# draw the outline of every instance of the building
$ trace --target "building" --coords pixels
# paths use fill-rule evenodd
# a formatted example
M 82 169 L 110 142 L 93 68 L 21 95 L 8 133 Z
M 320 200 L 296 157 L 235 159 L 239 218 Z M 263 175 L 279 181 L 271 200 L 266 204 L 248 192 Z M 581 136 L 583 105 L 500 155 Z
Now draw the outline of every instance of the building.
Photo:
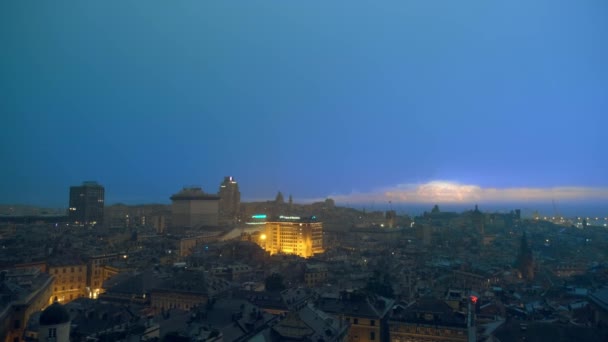
M 199 245 L 212 242 L 219 240 L 220 236 L 220 232 L 204 232 L 203 234 L 199 234 L 192 236 L 186 236 L 179 239 L 178 253 L 180 257 L 185 257 L 191 255 L 194 248 Z
M 327 276 L 328 270 L 326 266 L 322 264 L 306 264 L 304 275 L 305 283 L 307 287 L 315 287 L 324 285 L 327 281 Z
M 601 288 L 592 293 L 588 295 L 591 303 L 591 309 L 593 316 L 593 323 L 595 327 L 603 328 L 608 327 L 608 288 Z
M 21 341 L 28 321 L 32 315 L 50 304 L 53 282 L 53 278 L 47 274 L 42 272 L 37 268 L 23 268 L 0 272 L 0 295 L 1 299 L 0 304 L 0 341 Z
M 187 230 L 198 229 L 202 227 L 212 227 L 218 225 L 219 209 L 219 196 L 204 193 L 200 187 L 194 187 L 190 188 L 185 188 L 171 197 L 172 203 L 171 212 L 172 210 L 172 229 L 174 233 L 182 233 Z
M 308 304 L 298 310 L 287 313 L 285 318 L 270 328 L 270 341 L 324 341 L 328 342 L 335 341 L 345 341 L 348 330 L 348 325 L 341 320 L 332 319 L 332 317 L 316 308 L 312 304 Z
M 275 220 L 266 223 L 263 232 L 260 236 L 258 242 L 262 248 L 271 254 L 276 254 L 280 253 L 289 254 L 294 254 L 303 257 L 310 257 L 316 254 L 323 253 L 323 226 L 321 222 L 317 221 L 316 216 L 305 218 L 294 216 L 280 216 Z
M 99 295 L 99 294 L 104 292 L 103 286 L 103 282 L 118 273 L 118 269 L 110 265 L 116 262 L 125 259 L 129 256 L 123 253 L 110 253 L 106 254 L 102 254 L 90 256 L 87 263 L 87 270 L 86 277 L 87 281 L 86 292 L 86 297 L 96 299 Z
M 70 335 L 71 319 L 69 313 L 62 305 L 57 302 L 55 302 L 44 310 L 40 315 L 39 322 L 38 341 L 43 342 L 70 342 Z
M 319 309 L 331 315 L 336 319 L 349 326 L 346 341 L 370 342 L 387 341 L 389 339 L 387 322 L 389 310 L 394 306 L 394 300 L 379 296 L 371 295 L 358 291 L 343 291 L 338 297 L 321 295 L 317 300 L 315 304 Z
M 104 200 L 105 192 L 104 187 L 93 181 L 86 181 L 80 186 L 74 186 L 70 187 L 68 217 L 71 222 L 86 225 L 93 225 L 103 223 L 104 213 Z
M 459 315 L 444 301 L 432 298 L 422 298 L 407 307 L 403 307 L 398 305 L 393 308 L 391 312 L 388 324 L 389 328 L 390 340 L 396 342 L 458 341 L 468 341 L 468 332 L 465 315 Z
M 77 298 L 83 297 L 87 295 L 87 264 L 83 261 L 76 257 L 68 256 L 61 256 L 49 261 L 48 266 L 48 272 L 55 278 L 52 295 L 53 301 L 64 303 L 71 301 Z
M 238 185 L 234 178 L 230 176 L 226 176 L 220 186 L 219 193 L 218 193 L 220 198 L 219 205 L 219 211 L 220 221 L 228 223 L 235 223 L 239 214 L 240 206 L 240 193 Z
M 150 290 L 150 306 L 157 312 L 172 309 L 190 310 L 198 306 L 207 304 L 208 301 L 213 300 L 224 295 L 230 288 L 230 283 L 225 280 L 206 275 L 202 272 L 196 271 L 184 271 L 176 272 L 169 278 L 164 281 L 158 286 Z
M 165 233 L 167 225 L 167 219 L 165 215 L 155 215 L 151 217 L 149 221 L 151 225 L 155 230 L 156 234 L 161 234 Z

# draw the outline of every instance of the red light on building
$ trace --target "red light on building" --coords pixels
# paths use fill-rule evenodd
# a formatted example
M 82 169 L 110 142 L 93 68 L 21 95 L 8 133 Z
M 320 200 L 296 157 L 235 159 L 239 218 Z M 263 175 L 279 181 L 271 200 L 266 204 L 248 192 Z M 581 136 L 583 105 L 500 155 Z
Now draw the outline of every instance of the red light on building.
M 478 297 L 476 296 L 472 296 L 474 295 L 470 296 L 470 299 L 473 304 L 476 304 L 478 300 Z

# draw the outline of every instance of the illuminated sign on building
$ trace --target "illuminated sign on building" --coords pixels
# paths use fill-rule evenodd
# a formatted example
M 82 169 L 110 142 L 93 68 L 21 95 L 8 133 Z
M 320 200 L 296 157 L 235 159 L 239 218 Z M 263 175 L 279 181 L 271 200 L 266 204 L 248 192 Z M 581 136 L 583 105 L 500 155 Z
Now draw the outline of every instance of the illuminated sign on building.
M 280 219 L 289 220 L 298 220 L 302 219 L 298 216 L 284 216 L 283 215 L 279 216 Z
M 256 214 L 251 216 L 252 219 L 266 219 L 267 217 L 267 215 L 265 214 Z

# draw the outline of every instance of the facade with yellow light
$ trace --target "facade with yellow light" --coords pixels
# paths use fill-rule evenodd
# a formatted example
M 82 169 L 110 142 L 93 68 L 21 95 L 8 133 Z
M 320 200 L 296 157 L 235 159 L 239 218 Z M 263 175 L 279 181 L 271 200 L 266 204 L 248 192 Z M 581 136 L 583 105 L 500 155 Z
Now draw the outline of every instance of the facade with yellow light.
M 88 269 L 86 263 L 76 259 L 70 260 L 69 259 L 48 264 L 48 271 L 50 275 L 54 276 L 53 292 L 51 298 L 51 302 L 56 301 L 63 303 L 69 302 L 75 299 L 86 295 L 87 269 Z
M 118 268 L 111 266 L 111 264 L 121 260 L 125 261 L 128 257 L 128 255 L 124 253 L 111 253 L 107 254 L 96 255 L 89 257 L 88 264 L 86 296 L 95 299 L 102 293 L 106 291 L 103 288 L 103 282 L 119 272 Z
M 271 254 L 294 254 L 306 258 L 318 254 L 323 253 L 323 229 L 322 222 L 319 222 L 315 216 L 303 218 L 296 216 L 279 216 L 278 219 L 266 222 L 257 242 L 263 249 Z

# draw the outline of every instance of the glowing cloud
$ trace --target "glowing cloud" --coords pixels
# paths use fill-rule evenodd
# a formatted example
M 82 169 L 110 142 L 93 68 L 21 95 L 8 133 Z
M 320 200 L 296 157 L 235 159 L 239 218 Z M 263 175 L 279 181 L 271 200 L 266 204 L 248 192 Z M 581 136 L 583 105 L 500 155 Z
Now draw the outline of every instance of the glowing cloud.
M 403 184 L 365 193 L 355 193 L 344 195 L 329 196 L 338 202 L 367 203 L 374 201 L 391 201 L 395 203 L 462 203 L 485 202 L 511 202 L 565 200 L 594 200 L 599 199 L 608 200 L 608 188 L 597 188 L 570 186 L 566 187 L 539 188 L 527 187 L 501 188 L 484 188 L 480 186 L 447 181 L 433 181 L 428 183 L 418 184 Z

